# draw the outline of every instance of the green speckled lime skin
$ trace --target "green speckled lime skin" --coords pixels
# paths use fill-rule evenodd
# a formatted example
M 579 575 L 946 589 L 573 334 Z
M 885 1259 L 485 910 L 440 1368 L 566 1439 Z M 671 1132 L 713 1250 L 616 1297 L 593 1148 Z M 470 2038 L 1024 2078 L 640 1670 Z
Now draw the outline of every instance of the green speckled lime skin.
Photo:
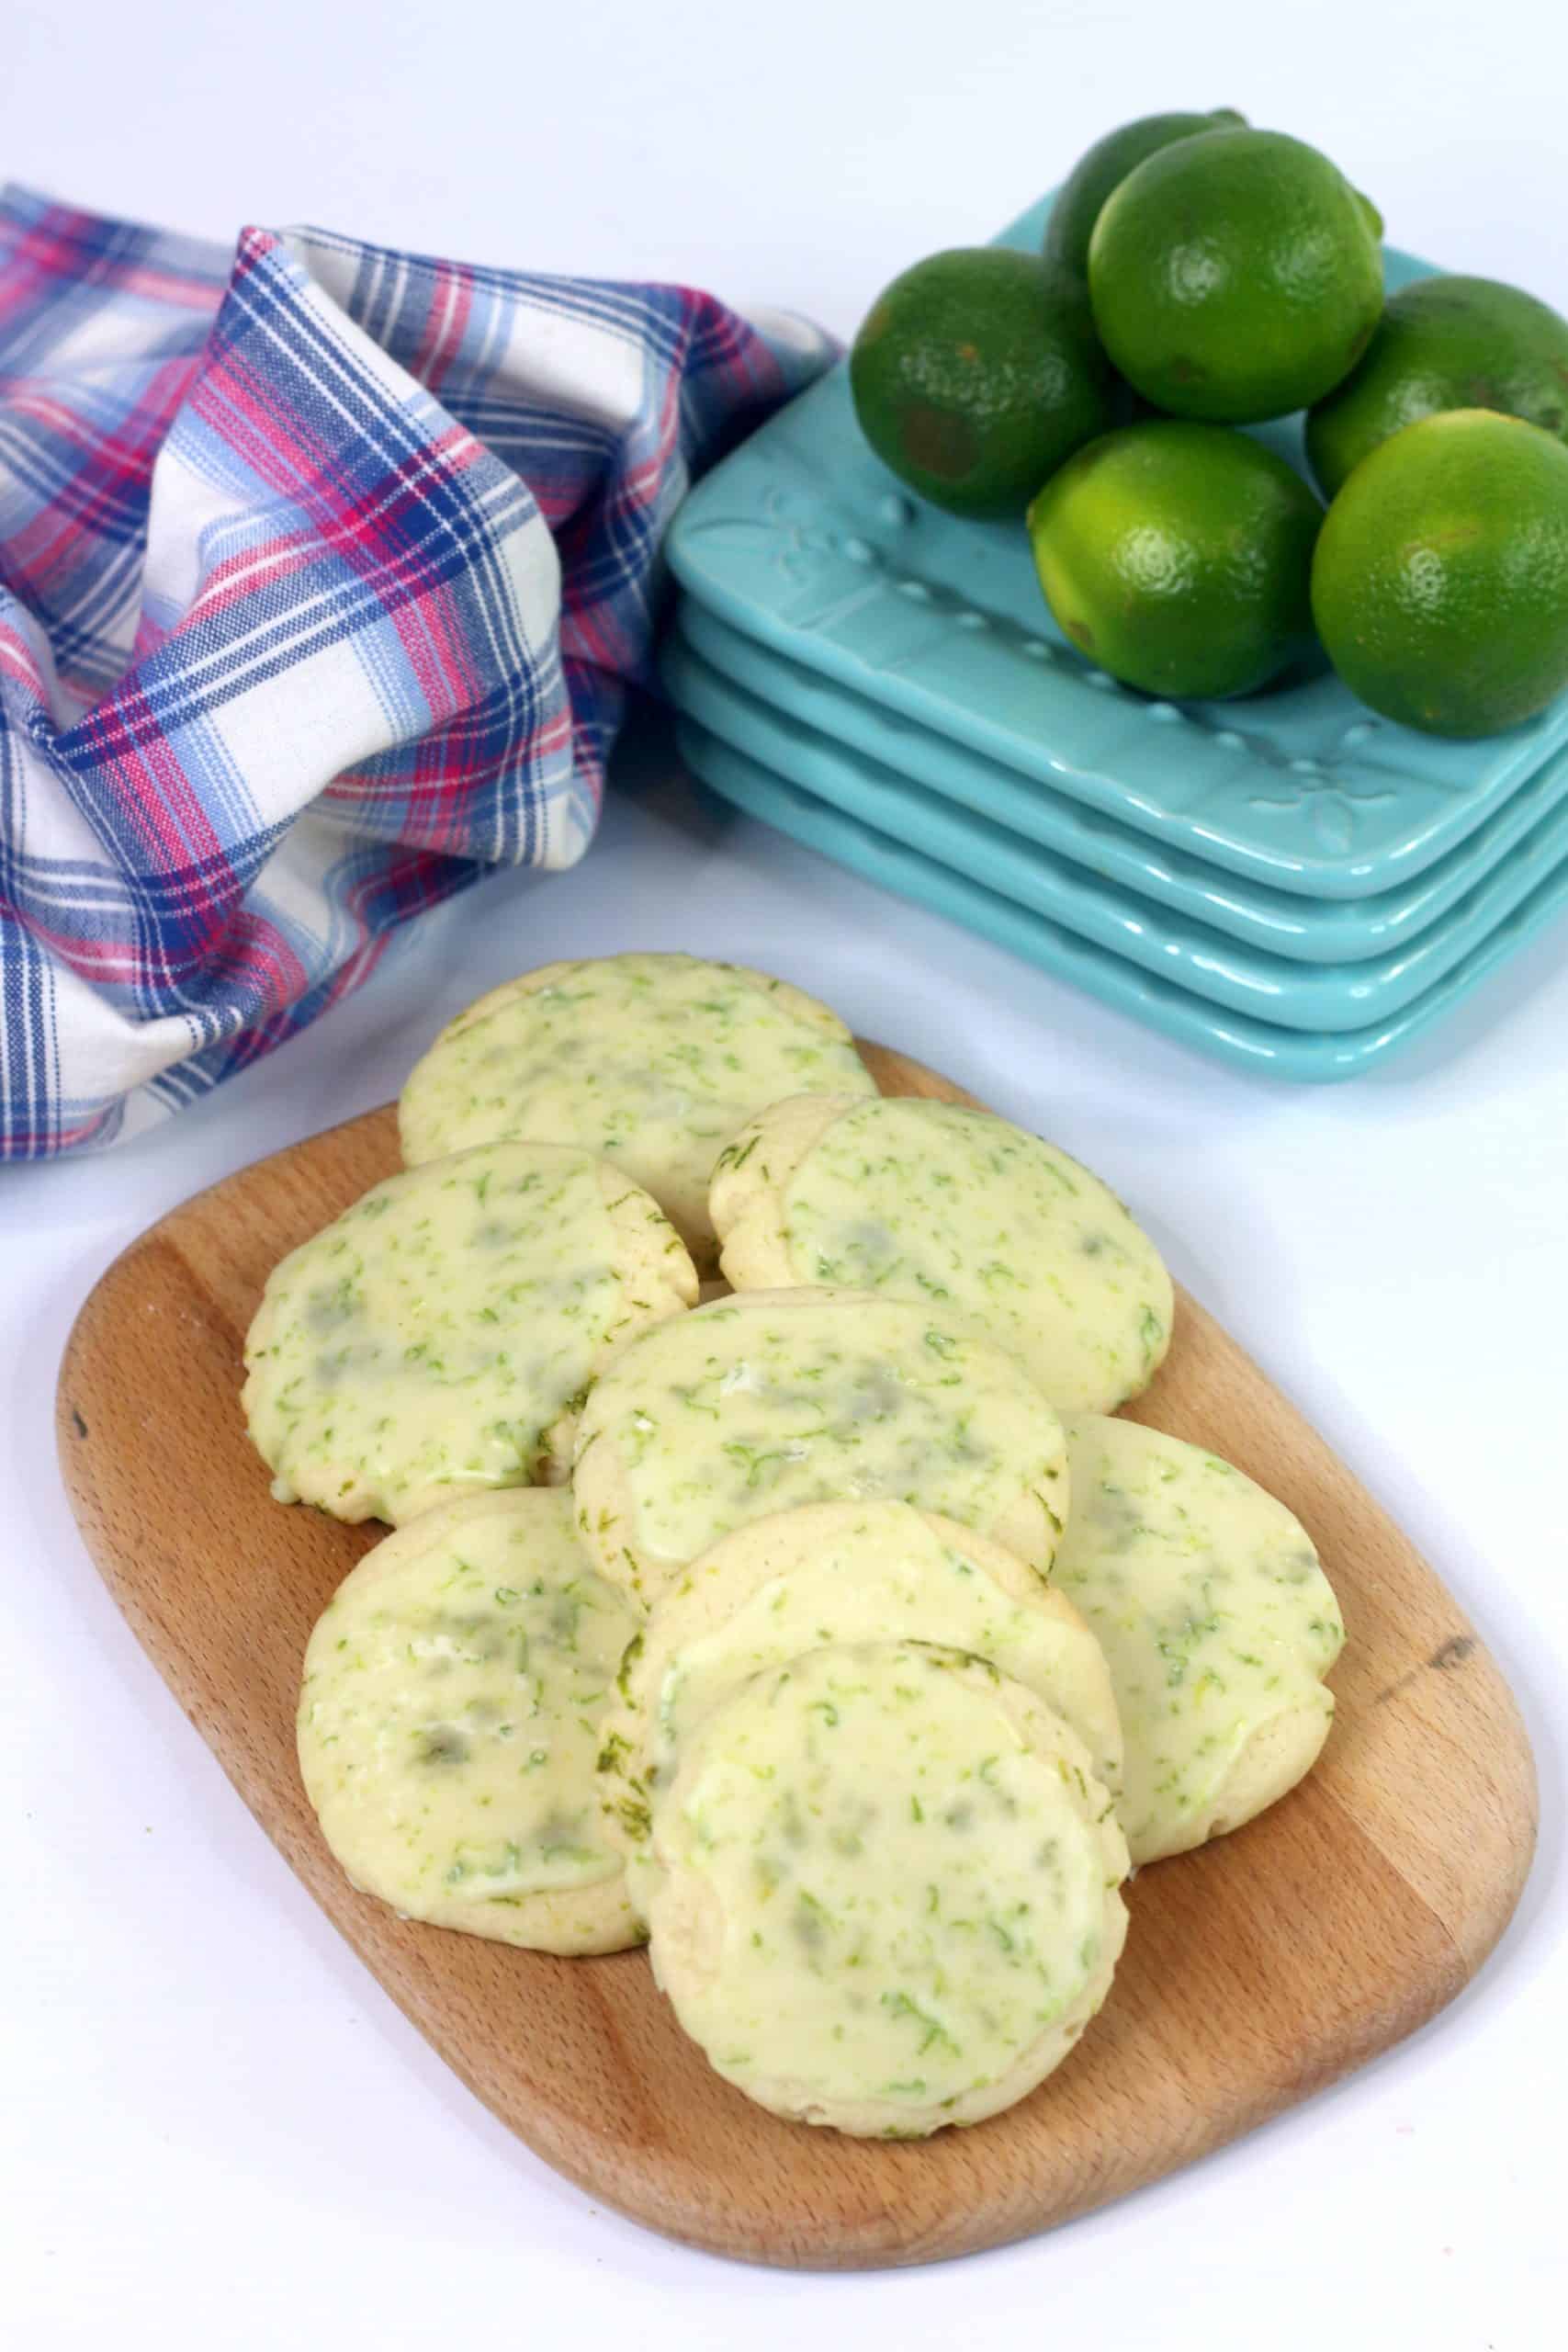
M 1529 423 L 1486 412 L 1458 411 L 1432 416 L 1404 428 L 1364 458 L 1332 505 L 1314 558 L 1312 592 L 1317 627 L 1335 668 L 1353 692 L 1381 714 L 1423 731 L 1461 739 L 1492 734 L 1525 722 L 1568 687 L 1568 446 Z
M 1393 434 L 1426 416 L 1453 410 L 1487 410 L 1519 417 L 1568 442 L 1568 320 L 1523 290 L 1494 280 L 1445 274 L 1421 280 L 1391 297 L 1367 353 L 1352 374 L 1312 411 L 1306 428 L 1306 451 L 1325 497 L 1334 498 L 1358 463 Z
M 1219 108 L 1208 113 L 1171 112 L 1141 117 L 1106 134 L 1084 153 L 1058 191 L 1045 227 L 1043 248 L 1045 258 L 1087 277 L 1089 250 L 1094 226 L 1106 201 L 1127 175 L 1151 155 L 1181 140 L 1224 128 L 1246 128 L 1245 118 L 1231 108 Z
M 877 455 L 907 486 L 948 511 L 976 517 L 1016 515 L 1065 457 L 1115 421 L 1113 376 L 1097 341 L 1084 289 L 1077 280 L 1034 255 L 992 247 L 954 249 L 928 257 L 902 274 L 880 295 L 856 337 L 849 362 L 852 393 L 860 426 Z
M 1138 392 L 1169 413 L 1212 422 L 1253 423 L 1310 405 L 1327 394 L 1360 359 L 1383 307 L 1379 217 L 1326 157 L 1302 142 L 1274 132 L 1228 129 L 1181 141 L 1149 158 L 1124 179 L 1102 209 L 1091 240 L 1089 277 L 1095 322 L 1112 362 Z
M 1161 418 L 1130 426 L 1089 446 L 1060 470 L 1030 508 L 1029 526 L 1043 593 L 1059 627 L 1088 658 L 1122 682 L 1167 698 L 1221 698 L 1254 692 L 1303 654 L 1311 643 L 1310 573 L 1322 510 L 1309 487 L 1278 457 L 1244 435 L 1210 425 Z

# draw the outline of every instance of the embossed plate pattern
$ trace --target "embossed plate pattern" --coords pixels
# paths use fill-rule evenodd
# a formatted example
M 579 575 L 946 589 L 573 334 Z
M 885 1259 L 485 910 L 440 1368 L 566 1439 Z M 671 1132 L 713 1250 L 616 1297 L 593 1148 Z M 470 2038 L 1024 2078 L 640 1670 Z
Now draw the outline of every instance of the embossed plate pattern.
M 1181 1043 L 1252 1070 L 1295 1080 L 1323 1082 L 1356 1076 L 1416 1037 L 1568 906 L 1568 865 L 1560 865 L 1452 971 L 1403 1011 L 1359 1030 L 1303 1033 L 1222 1008 L 1001 896 L 802 789 L 683 716 L 676 731 L 681 752 L 691 770 L 721 797 L 888 889 L 942 914 Z
M 805 724 L 800 718 L 735 684 L 678 638 L 666 648 L 663 674 L 678 705 L 716 737 L 805 790 L 1001 895 L 1222 1007 L 1303 1031 L 1360 1029 L 1403 1010 L 1461 964 L 1568 854 L 1568 812 L 1542 821 L 1542 853 L 1529 842 L 1420 935 L 1369 959 L 1327 966 L 1284 960 L 1153 904 L 1089 866 L 1051 854 Z
M 1410 945 L 1509 861 L 1521 897 L 1568 848 L 1568 747 L 1553 754 L 1475 833 L 1418 875 L 1367 899 L 1318 901 L 1251 880 L 1172 848 L 979 754 L 782 655 L 682 595 L 676 618 L 680 637 L 726 678 L 845 746 L 927 787 L 915 801 L 939 795 L 952 803 L 954 819 L 972 809 L 1012 840 L 1019 859 L 1033 867 L 1062 856 L 1155 903 L 1146 915 L 1167 907 L 1247 944 L 1303 964 L 1351 964 Z

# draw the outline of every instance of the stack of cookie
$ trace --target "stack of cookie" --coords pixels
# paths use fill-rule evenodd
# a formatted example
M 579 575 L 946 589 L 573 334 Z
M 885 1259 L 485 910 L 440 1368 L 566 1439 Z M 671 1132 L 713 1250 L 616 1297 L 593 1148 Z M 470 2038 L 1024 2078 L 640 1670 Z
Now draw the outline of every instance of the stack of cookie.
M 1288 1511 L 1218 1458 L 1112 1415 L 1152 1379 L 1170 1340 L 1172 1287 L 1151 1243 L 1101 1182 L 1054 1147 L 976 1110 L 880 1095 L 836 1016 L 782 982 L 683 956 L 630 956 L 534 973 L 462 1015 L 413 1071 L 400 1108 L 406 1168 L 276 1270 L 247 1346 L 246 1412 L 279 1497 L 397 1528 L 348 1575 L 310 1638 L 299 1715 L 300 1768 L 328 1842 L 354 1882 L 411 1917 L 561 1952 L 605 1952 L 644 1939 L 681 2023 L 729 2080 L 779 2113 L 857 2132 L 908 2136 L 991 2114 L 1033 2087 L 1065 2055 L 1106 1996 L 1126 1929 L 1125 1872 L 1251 1818 L 1309 1769 L 1327 1732 L 1340 1619 L 1308 1538 Z

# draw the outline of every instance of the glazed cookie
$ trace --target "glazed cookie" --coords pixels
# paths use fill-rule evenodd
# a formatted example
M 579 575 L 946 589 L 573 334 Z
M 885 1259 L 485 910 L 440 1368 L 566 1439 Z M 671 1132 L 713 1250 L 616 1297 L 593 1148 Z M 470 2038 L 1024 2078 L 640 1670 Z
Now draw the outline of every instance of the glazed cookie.
M 1146 1386 L 1168 1348 L 1173 1307 L 1172 1283 L 1153 1246 L 1104 1183 L 1053 1146 L 987 1113 L 931 1100 L 814 1096 L 781 1102 L 760 1114 L 720 1154 L 709 1198 L 725 1274 L 738 1292 L 809 1283 L 872 1289 L 967 1317 L 1017 1357 L 1056 1408 L 1109 1410 Z
M 638 1329 L 694 1303 L 697 1279 L 685 1249 L 652 1200 L 610 1165 L 570 1146 L 503 1143 L 458 1155 L 384 1181 L 274 1270 L 248 1336 L 243 1405 L 252 1439 L 273 1472 L 276 1498 L 312 1503 L 345 1521 L 378 1516 L 398 1525 L 457 1493 L 564 1477 L 583 1391 L 615 1348 Z
M 1134 1863 L 1188 1850 L 1249 1820 L 1289 1791 L 1314 1765 L 1331 1726 L 1335 1701 L 1323 1683 L 1345 1640 L 1339 1610 L 1309 1537 L 1291 1511 L 1237 1470 L 1203 1450 L 1134 1423 L 1090 1415 L 1067 1418 L 1074 1503 L 1055 1576 L 1099 1637 L 1109 1664 L 1126 1744 L 1122 1815 Z
M 1042 1701 L 960 1654 L 908 1643 L 824 1648 L 751 1679 L 701 1725 L 655 1815 L 650 1948 L 656 1976 L 683 2026 L 725 2078 L 778 2114 L 853 2133 L 905 2137 L 981 2120 L 1023 2097 L 1063 2060 L 1106 1996 L 1124 1936 L 1126 1849 L 1106 1792 L 1094 1781 L 1082 1746 Z
M 580 1426 L 574 1477 L 583 1537 L 604 1573 L 651 1603 L 686 1564 L 730 1531 L 763 1516 L 832 1498 L 897 1497 L 994 1537 L 1046 1575 L 1068 1508 L 1065 1442 L 1056 1416 L 1013 1357 L 978 1330 L 932 1306 L 872 1294 L 803 1288 L 728 1296 L 644 1334 L 623 1350 L 591 1394 Z
M 601 1711 L 635 1619 L 624 1598 L 599 1579 L 576 1540 L 569 1495 L 534 1489 L 467 1497 L 384 1540 L 348 1575 L 317 1624 L 307 1649 L 298 1724 L 300 1772 L 327 1843 L 353 1883 L 410 1917 L 507 1942 L 570 1954 L 610 1951 L 641 1940 L 641 1928 L 626 1899 L 619 1857 L 604 1837 L 593 1777 Z
M 660 1202 L 697 1259 L 710 1263 L 716 1249 L 705 1200 L 715 1156 L 736 1127 L 778 1098 L 822 1089 L 858 1098 L 876 1091 L 845 1025 L 827 1008 L 785 982 L 749 969 L 675 954 L 629 954 L 545 967 L 491 992 L 451 1023 L 412 1071 L 398 1109 L 403 1154 L 410 1166 L 468 1146 L 506 1137 L 572 1142 L 608 1159 Z
M 695 1730 L 752 1675 L 780 1668 L 812 1648 L 901 1638 L 971 1654 L 1055 1708 L 1085 1747 L 1094 1775 L 1115 1799 L 1122 1783 L 1122 1734 L 1106 1664 L 1098 1642 L 1075 1608 L 1006 1550 L 972 1532 L 895 1500 L 810 1506 L 743 1527 L 704 1554 L 658 1604 L 627 1651 L 604 1730 L 599 1766 L 610 1834 L 636 1865 L 646 1860 L 651 1814 Z M 636 1866 L 628 1880 L 634 1904 L 646 1903 L 649 1889 Z

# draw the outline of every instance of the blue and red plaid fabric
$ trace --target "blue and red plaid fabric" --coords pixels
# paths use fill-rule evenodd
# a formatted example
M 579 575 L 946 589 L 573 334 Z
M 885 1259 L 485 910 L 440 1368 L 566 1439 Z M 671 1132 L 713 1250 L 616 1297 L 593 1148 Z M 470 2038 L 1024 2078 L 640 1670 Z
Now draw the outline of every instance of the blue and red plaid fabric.
M 16 189 L 0 196 L 0 1159 L 40 1158 L 134 1131 L 282 1042 L 369 975 L 392 929 L 499 864 L 570 866 L 592 838 L 607 756 L 629 684 L 648 684 L 660 537 L 692 475 L 818 371 L 829 354 L 819 337 L 780 322 L 768 334 L 688 288 L 570 280 L 421 259 L 313 231 L 245 231 L 235 252 L 71 209 Z

